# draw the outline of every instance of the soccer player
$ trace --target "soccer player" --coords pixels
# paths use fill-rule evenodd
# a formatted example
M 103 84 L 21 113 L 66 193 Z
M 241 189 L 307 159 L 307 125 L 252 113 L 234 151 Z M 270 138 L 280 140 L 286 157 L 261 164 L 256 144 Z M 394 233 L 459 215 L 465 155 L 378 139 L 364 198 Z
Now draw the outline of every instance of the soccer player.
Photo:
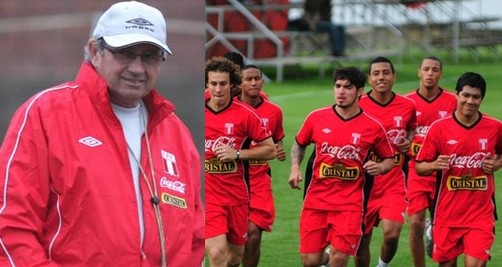
M 362 236 L 363 206 L 363 187 L 365 180 L 365 173 L 372 175 L 383 174 L 390 170 L 393 165 L 394 150 L 382 125 L 359 108 L 359 98 L 364 94 L 364 85 L 366 78 L 364 73 L 353 67 L 345 67 L 334 72 L 334 95 L 336 100 L 334 105 L 315 110 L 308 115 L 296 136 L 291 152 L 291 170 L 288 182 L 293 189 L 300 189 L 299 184 L 302 180 L 300 165 L 305 155 L 306 145 L 315 144 L 316 155 L 313 165 L 313 176 L 306 195 L 300 217 L 300 249 L 301 259 L 304 266 L 318 266 L 330 262 L 331 266 L 346 266 L 350 255 L 356 255 Z M 377 162 L 371 160 L 364 162 L 370 150 L 374 150 L 383 161 Z M 325 256 L 324 249 L 331 244 L 329 257 Z
M 388 173 L 374 177 L 368 177 L 367 190 L 367 203 L 365 211 L 365 226 L 363 239 L 355 261 L 358 267 L 369 266 L 370 260 L 370 252 L 369 247 L 373 229 L 382 222 L 383 241 L 381 245 L 380 257 L 377 266 L 386 267 L 396 253 L 400 234 L 404 220 L 407 203 L 405 197 L 405 174 L 402 168 L 405 160 L 405 155 L 408 151 L 416 128 L 416 109 L 413 100 L 395 93 L 392 89 L 396 78 L 394 67 L 391 61 L 384 57 L 378 57 L 370 62 L 368 80 L 371 86 L 371 90 L 361 98 L 359 105 L 365 112 L 379 120 L 384 127 L 389 138 L 395 149 L 394 166 Z M 370 159 L 379 162 L 378 156 L 370 154 Z
M 254 160 L 249 162 L 250 192 L 251 190 L 249 223 L 248 224 L 248 238 L 246 242 L 243 263 L 244 267 L 258 266 L 261 252 L 260 253 L 261 240 L 263 231 L 271 232 L 275 216 L 275 210 L 271 182 L 271 170 L 267 161 L 263 160 Z M 276 158 L 281 161 L 285 161 L 286 157 L 283 145 L 283 139 L 285 135 L 282 123 L 283 121 L 283 114 L 281 109 L 276 105 L 264 99 L 261 94 L 264 83 L 261 70 L 256 65 L 245 65 L 241 70 L 242 82 L 240 86 L 242 92 L 238 99 L 254 108 L 256 112 L 270 132 L 277 149 L 277 153 Z M 255 147 L 253 141 L 250 147 Z
M 433 208 L 433 203 L 436 191 L 436 171 L 426 177 L 417 175 L 415 171 L 415 158 L 419 150 L 423 140 L 431 124 L 438 119 L 448 116 L 456 109 L 457 102 L 455 94 L 447 91 L 439 86 L 439 81 L 442 75 L 442 62 L 436 57 L 430 56 L 423 59 L 418 69 L 419 83 L 419 88 L 405 95 L 415 101 L 417 112 L 417 128 L 408 154 L 410 158 L 408 165 L 407 192 L 407 198 L 408 202 L 407 213 L 410 219 L 410 230 L 409 243 L 414 265 L 417 267 L 425 267 L 425 255 L 423 235 L 425 227 L 426 209 L 429 209 L 432 218 Z
M 210 99 L 206 101 L 205 114 L 205 174 L 206 220 L 205 224 L 206 238 L 206 252 L 211 266 L 239 266 L 242 260 L 246 240 L 249 208 L 249 189 L 245 174 L 244 160 L 267 160 L 275 158 L 276 150 L 273 141 L 258 115 L 246 104 L 233 100 L 231 94 L 231 84 L 240 83 L 241 78 L 237 66 L 229 60 L 221 57 L 217 57 L 207 61 L 205 70 L 206 80 L 206 85 L 210 93 Z M 251 141 L 257 142 L 253 148 L 246 148 L 245 144 Z
M 479 109 L 486 92 L 486 82 L 480 74 L 471 72 L 466 72 L 458 79 L 455 90 L 457 95 L 457 108 L 451 116 L 438 120 L 431 125 L 416 158 L 415 170 L 418 174 L 428 176 L 436 171 L 441 173 L 440 186 L 434 214 L 432 231 L 434 247 L 432 254 L 434 261 L 439 262 L 439 266 L 457 266 L 457 257 L 465 253 L 464 266 L 485 266 L 490 257 L 490 249 L 494 241 L 495 214 L 494 191 L 494 177 L 493 173 L 501 167 L 502 163 L 500 155 L 502 151 L 502 122 L 481 113 Z

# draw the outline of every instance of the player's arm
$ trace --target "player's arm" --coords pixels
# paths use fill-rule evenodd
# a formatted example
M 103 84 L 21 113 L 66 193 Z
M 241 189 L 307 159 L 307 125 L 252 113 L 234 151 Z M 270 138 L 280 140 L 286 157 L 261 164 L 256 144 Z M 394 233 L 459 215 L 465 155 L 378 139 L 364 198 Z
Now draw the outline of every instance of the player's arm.
M 286 160 L 286 153 L 284 149 L 283 141 L 281 140 L 275 144 L 277 152 L 276 157 L 279 161 L 283 161 Z
M 291 188 L 301 190 L 299 186 L 299 184 L 302 180 L 301 170 L 300 165 L 304 158 L 305 154 L 306 147 L 299 144 L 298 144 L 296 140 L 295 140 L 292 146 L 290 157 L 291 157 L 291 164 L 290 175 L 288 181 L 288 182 L 291 187 Z
M 227 162 L 237 160 L 270 160 L 275 158 L 276 154 L 276 150 L 275 145 L 271 137 L 269 137 L 257 143 L 257 146 L 249 149 L 244 149 L 240 150 L 232 147 L 228 145 L 223 145 L 218 146 L 214 152 L 219 161 L 223 162 Z
M 239 159 L 244 160 L 270 160 L 275 158 L 276 156 L 276 149 L 272 137 L 269 137 L 262 141 L 256 143 L 259 145 L 250 149 L 246 149 L 240 150 L 240 152 Z
M 415 169 L 416 173 L 421 176 L 427 176 L 431 175 L 434 171 L 440 171 L 449 168 L 449 163 L 450 157 L 447 155 L 440 155 L 436 160 L 428 162 L 426 161 L 416 162 Z

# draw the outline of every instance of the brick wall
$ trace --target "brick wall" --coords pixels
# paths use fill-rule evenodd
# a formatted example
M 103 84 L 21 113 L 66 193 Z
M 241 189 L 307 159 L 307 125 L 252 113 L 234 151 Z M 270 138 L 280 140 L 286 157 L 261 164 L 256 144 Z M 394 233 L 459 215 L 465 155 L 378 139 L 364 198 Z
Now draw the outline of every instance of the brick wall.
M 7 125 L 15 109 L 32 94 L 53 85 L 73 79 L 83 59 L 83 48 L 89 37 L 95 15 L 103 11 L 116 1 L 105 0 L 73 1 L 49 0 L 40 1 L 24 0 L 0 1 L 0 140 L 3 140 Z M 199 147 L 202 148 L 204 120 L 203 116 L 204 62 L 204 2 L 200 0 L 181 1 L 177 0 L 142 1 L 152 5 L 163 12 L 167 19 L 168 27 L 168 42 L 174 53 L 166 62 L 162 69 L 158 83 L 159 91 L 176 104 L 178 113 L 192 130 Z M 69 15 L 71 19 L 63 21 L 56 20 Z

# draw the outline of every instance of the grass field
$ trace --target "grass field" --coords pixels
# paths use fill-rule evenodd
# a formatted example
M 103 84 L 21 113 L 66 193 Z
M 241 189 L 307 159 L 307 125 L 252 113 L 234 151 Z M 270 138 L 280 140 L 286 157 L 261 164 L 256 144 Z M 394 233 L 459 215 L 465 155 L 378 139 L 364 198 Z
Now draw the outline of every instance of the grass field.
M 273 185 L 277 215 L 273 233 L 263 233 L 262 254 L 260 266 L 271 267 L 280 267 L 301 266 L 298 251 L 298 224 L 303 192 L 298 190 L 291 190 L 287 182 L 290 168 L 289 159 L 285 162 L 272 161 Z M 308 74 L 316 71 L 292 69 L 288 71 L 285 82 L 281 84 L 272 83 L 266 84 L 265 89 L 271 100 L 282 107 L 284 114 L 284 124 L 286 135 L 284 142 L 288 155 L 295 135 L 307 114 L 316 108 L 332 104 L 334 102 L 332 86 L 332 81 L 330 77 L 320 78 Z M 502 93 L 499 87 L 502 82 L 501 65 L 488 57 L 477 64 L 444 65 L 444 73 L 441 84 L 445 88 L 453 90 L 456 81 L 460 75 L 467 71 L 474 71 L 482 74 L 487 81 L 487 93 L 482 105 L 482 111 L 502 120 Z M 413 59 L 409 58 L 401 65 L 396 65 L 397 80 L 393 90 L 399 93 L 405 93 L 417 88 L 418 84 L 417 71 L 420 55 Z M 403 228 L 397 254 L 392 262 L 391 266 L 412 266 L 412 262 L 408 242 L 408 223 Z M 498 236 L 492 249 L 492 258 L 488 266 L 502 266 L 502 237 Z M 371 248 L 372 266 L 376 264 L 379 254 L 379 248 L 381 241 L 381 229 L 377 227 L 374 231 Z M 497 197 L 500 215 L 502 203 L 502 171 L 496 175 Z M 366 73 L 367 63 L 345 64 L 361 67 Z M 498 222 L 497 227 L 498 234 L 502 231 L 502 223 Z M 433 266 L 437 265 L 428 259 L 427 266 Z M 462 258 L 459 262 L 459 266 L 463 266 Z M 306 158 L 301 166 L 305 168 Z M 311 145 L 306 154 L 310 155 Z M 466 63 L 471 60 L 465 58 Z M 353 266 L 352 259 L 349 266 Z M 365 89 L 369 90 L 368 84 Z

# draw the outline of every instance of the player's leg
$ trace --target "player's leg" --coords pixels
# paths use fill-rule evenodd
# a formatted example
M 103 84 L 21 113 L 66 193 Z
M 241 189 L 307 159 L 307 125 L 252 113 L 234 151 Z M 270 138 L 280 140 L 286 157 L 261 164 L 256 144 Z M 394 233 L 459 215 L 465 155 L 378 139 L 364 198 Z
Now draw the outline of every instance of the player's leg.
M 323 261 L 324 251 L 325 247 L 329 245 L 328 238 L 328 211 L 308 209 L 309 208 L 303 208 L 300 215 L 300 253 L 301 261 L 303 266 L 314 266 L 316 267 L 324 263 Z
M 271 232 L 273 223 L 275 219 L 275 209 L 272 189 L 269 190 L 257 191 L 251 191 L 251 203 L 248 227 L 248 237 L 244 254 L 243 262 L 243 266 L 248 267 L 258 266 L 261 254 L 261 245 L 262 235 L 264 231 Z
M 441 267 L 457 267 L 457 259 L 453 259 L 455 260 L 452 260 L 444 262 L 440 262 L 438 266 Z
M 413 260 L 414 267 L 425 267 L 425 254 L 424 241 L 423 237 L 425 229 L 425 221 L 426 209 L 423 210 L 409 216 L 410 220 L 410 224 L 409 245 Z
M 207 203 L 205 211 L 205 252 L 211 266 L 227 266 L 228 256 L 228 246 L 227 235 L 228 231 L 227 222 L 227 215 L 228 210 L 224 206 Z
M 246 240 L 248 223 L 249 206 L 246 204 L 244 205 L 236 206 L 232 206 L 228 208 L 229 212 L 228 223 L 229 224 L 227 237 L 228 241 L 228 259 L 228 266 L 239 266 L 241 263 L 243 258 Z
M 261 253 L 261 248 L 260 250 L 261 245 L 262 231 L 257 225 L 250 221 L 248 225 L 248 238 L 246 242 L 243 261 L 243 267 L 254 267 L 258 266 L 259 261 Z
M 407 213 L 410 219 L 410 223 L 409 228 L 410 232 L 409 237 L 409 245 L 413 260 L 414 266 L 419 267 L 425 267 L 425 255 L 426 249 L 424 245 L 424 234 L 426 230 L 425 228 L 426 214 L 428 208 L 431 212 L 433 208 L 436 188 L 436 178 L 434 174 L 429 177 L 422 177 L 417 175 L 415 171 L 410 171 L 408 178 L 407 194 L 408 202 Z M 426 252 L 431 255 L 432 250 Z M 431 219 L 432 217 L 432 211 L 431 213 Z
M 489 252 L 492 248 L 493 244 L 495 240 L 494 234 L 495 228 L 495 222 L 493 219 L 483 220 L 476 222 L 476 226 L 470 227 L 466 235 L 465 234 L 463 239 L 464 249 L 464 267 L 484 267 L 490 258 Z
M 229 250 L 227 242 L 226 235 L 222 234 L 205 240 L 205 248 L 206 254 L 210 264 L 210 266 L 215 267 L 227 267 L 227 255 Z
M 464 264 L 465 267 L 485 267 L 487 263 L 486 261 L 480 259 L 467 255 L 465 255 Z
M 242 261 L 243 256 L 245 247 L 244 245 L 237 245 L 230 243 L 228 245 L 229 249 L 228 250 L 229 254 L 228 267 L 238 267 Z
M 355 266 L 358 267 L 369 267 L 371 258 L 370 255 L 370 244 L 372 236 L 372 230 L 363 235 L 357 254 L 354 258 Z
M 386 263 L 390 263 L 397 251 L 399 239 L 403 223 L 399 222 L 393 221 L 386 219 L 382 219 L 383 241 L 381 248 L 380 260 Z

